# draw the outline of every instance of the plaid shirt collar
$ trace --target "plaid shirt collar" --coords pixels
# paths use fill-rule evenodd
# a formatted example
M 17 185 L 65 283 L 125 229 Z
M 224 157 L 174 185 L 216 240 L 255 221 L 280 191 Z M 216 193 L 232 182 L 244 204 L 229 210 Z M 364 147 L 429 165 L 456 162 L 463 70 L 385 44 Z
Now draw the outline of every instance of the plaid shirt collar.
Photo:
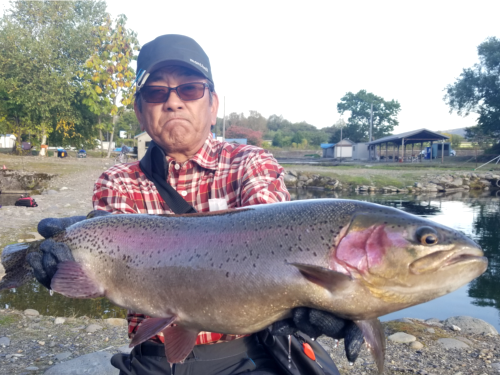
M 220 142 L 212 138 L 212 134 L 210 132 L 203 145 L 200 149 L 189 161 L 193 162 L 197 164 L 201 167 L 205 169 L 214 170 L 218 169 L 219 154 L 220 146 Z M 167 156 L 167 162 L 168 164 L 174 160 L 171 157 Z

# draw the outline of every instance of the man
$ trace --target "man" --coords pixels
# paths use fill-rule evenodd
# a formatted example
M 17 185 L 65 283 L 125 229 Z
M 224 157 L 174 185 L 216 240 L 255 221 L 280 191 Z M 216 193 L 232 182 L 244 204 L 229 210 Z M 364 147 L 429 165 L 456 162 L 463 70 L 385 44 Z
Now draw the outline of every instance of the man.
M 284 170 L 269 153 L 255 146 L 238 146 L 214 140 L 210 131 L 216 120 L 219 101 L 215 90 L 208 56 L 193 39 L 179 35 L 163 35 L 143 46 L 138 57 L 136 98 L 134 108 L 142 130 L 147 132 L 153 140 L 144 158 L 139 162 L 116 165 L 102 174 L 96 183 L 93 198 L 94 208 L 112 213 L 137 213 L 158 214 L 186 212 L 208 212 L 212 207 L 229 208 L 286 201 L 291 199 L 283 181 Z M 270 375 L 279 374 L 276 364 L 258 342 L 255 335 L 244 336 L 207 332 L 201 332 L 197 339 L 196 345 L 183 364 L 169 365 L 164 354 L 163 335 L 157 335 L 134 348 L 130 356 L 119 354 L 112 357 L 112 364 L 123 374 L 184 374 L 231 375 L 249 372 L 254 375 Z M 147 317 L 133 312 L 128 312 L 129 336 L 133 337 L 139 326 Z M 321 324 L 315 326 L 314 336 L 318 336 L 333 320 L 320 314 Z M 47 262 L 31 261 L 36 273 Z M 275 329 L 285 331 L 294 323 L 284 322 Z M 50 285 L 50 276 L 45 278 L 44 285 Z M 44 256 L 58 258 L 48 251 Z
M 147 44 L 142 48 L 138 58 L 137 90 L 134 108 L 142 130 L 147 132 L 153 140 L 142 162 L 117 165 L 104 173 L 96 182 L 93 199 L 95 209 L 116 213 L 133 213 L 164 214 L 172 212 L 160 195 L 155 184 L 151 179 L 153 170 L 168 171 L 163 177 L 192 206 L 199 212 L 209 211 L 211 200 L 223 198 L 228 208 L 240 207 L 249 205 L 288 201 L 290 197 L 283 180 L 283 169 L 270 154 L 259 148 L 251 146 L 237 146 L 214 140 L 210 131 L 212 126 L 216 123 L 219 100 L 214 88 L 209 59 L 199 45 L 192 39 L 179 35 L 164 35 Z M 253 370 L 260 367 L 272 370 L 273 364 L 264 356 L 257 353 L 252 362 L 241 363 L 241 354 L 249 339 L 245 339 L 245 345 L 220 345 L 209 349 L 211 359 L 217 355 L 227 357 L 231 347 L 235 346 L 235 357 L 232 361 L 225 360 L 224 367 L 241 367 L 239 372 Z M 134 349 L 133 357 L 140 357 L 145 364 L 133 363 L 135 373 L 144 373 L 152 366 L 144 353 L 161 354 L 163 349 L 149 342 L 141 345 L 141 356 L 136 355 L 140 348 Z M 242 336 L 203 332 L 197 338 L 197 344 L 228 343 Z M 134 335 L 145 316 L 131 312 L 128 316 L 130 338 Z M 115 356 L 112 362 L 126 374 L 129 357 Z M 157 335 L 150 340 L 162 345 L 163 337 Z M 189 366 L 189 356 L 185 364 L 176 367 Z M 202 368 L 208 373 L 207 363 Z M 199 357 L 207 354 L 201 351 Z

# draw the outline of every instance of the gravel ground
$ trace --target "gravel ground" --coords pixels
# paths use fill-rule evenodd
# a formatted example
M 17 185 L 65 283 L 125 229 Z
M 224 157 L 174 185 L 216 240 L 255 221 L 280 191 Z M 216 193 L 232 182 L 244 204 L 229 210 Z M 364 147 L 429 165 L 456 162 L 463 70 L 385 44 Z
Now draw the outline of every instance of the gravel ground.
M 104 350 L 114 353 L 119 351 L 122 346 L 128 344 L 126 327 L 113 327 L 100 320 L 95 321 L 84 317 L 74 317 L 66 320 L 65 324 L 54 324 L 56 317 L 40 316 L 27 316 L 20 312 L 9 310 L 0 310 L 0 374 L 40 374 L 57 362 L 57 354 L 61 358 L 71 354 L 64 361 L 89 353 Z M 466 375 L 499 374 L 496 363 L 500 362 L 500 340 L 498 335 L 483 335 L 465 334 L 447 329 L 436 329 L 433 334 L 426 330 L 430 325 L 415 321 L 415 323 L 398 329 L 414 334 L 423 345 L 421 349 L 413 349 L 408 345 L 388 341 L 386 355 L 386 374 L 439 374 Z M 91 200 L 93 184 L 102 171 L 112 165 L 111 161 L 100 159 L 53 159 L 31 158 L 25 165 L 26 170 L 38 170 L 60 174 L 50 182 L 48 188 L 52 190 L 51 194 L 34 196 L 39 205 L 35 208 L 10 207 L 6 206 L 0 209 L 0 249 L 10 243 L 38 238 L 35 227 L 41 219 L 47 217 L 60 217 L 86 214 L 92 209 Z M 356 363 L 352 367 L 347 363 L 341 345 L 335 350 L 333 341 L 327 338 L 320 338 L 320 342 L 324 344 L 331 353 L 342 374 L 377 374 L 374 363 L 365 347 Z M 443 349 L 436 340 L 443 337 L 457 337 L 469 345 L 466 349 Z M 15 157 L 0 155 L 0 165 L 5 164 L 14 169 L 21 169 L 21 162 Z M 92 333 L 85 331 L 92 324 L 99 324 L 102 328 Z M 397 331 L 389 324 L 385 326 L 387 335 Z M 2 345 L 2 338 L 9 341 L 9 345 Z M 421 328 L 415 331 L 416 326 Z
M 18 311 L 0 310 L 0 374 L 43 374 L 45 370 L 60 362 L 71 360 L 85 354 L 103 351 L 111 354 L 126 351 L 129 343 L 125 326 L 120 326 L 124 319 L 115 319 L 112 323 L 118 326 L 112 326 L 108 320 L 93 320 L 86 317 L 74 317 L 66 318 L 63 324 L 57 324 L 56 317 L 46 316 L 30 316 Z M 484 334 L 466 334 L 419 321 L 415 320 L 405 325 L 398 324 L 395 328 L 393 322 L 384 323 L 387 336 L 402 329 L 411 333 L 419 332 L 415 338 L 424 345 L 419 349 L 413 349 L 408 344 L 387 342 L 385 374 L 458 375 L 467 375 L 498 374 L 500 351 L 500 339 L 498 335 Z M 352 367 L 345 358 L 342 340 L 335 349 L 333 339 L 322 337 L 318 339 L 332 356 L 342 375 L 373 375 L 378 374 L 372 358 L 367 349 L 363 347 L 361 355 Z M 456 338 L 469 346 L 462 349 L 445 349 L 436 341 L 444 337 Z M 435 330 L 431 334 L 427 329 Z

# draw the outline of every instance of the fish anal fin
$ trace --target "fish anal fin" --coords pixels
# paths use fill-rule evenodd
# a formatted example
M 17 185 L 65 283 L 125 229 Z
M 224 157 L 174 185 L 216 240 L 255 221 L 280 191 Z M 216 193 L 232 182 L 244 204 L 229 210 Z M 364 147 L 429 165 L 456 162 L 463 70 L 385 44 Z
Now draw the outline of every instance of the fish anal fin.
M 386 343 L 384 331 L 383 327 L 378 319 L 372 319 L 368 320 L 355 321 L 356 325 L 360 328 L 364 336 L 366 344 L 371 354 L 374 359 L 378 369 L 379 373 L 382 374 L 384 370 L 384 363 L 385 357 Z
M 95 298 L 104 296 L 104 290 L 93 280 L 89 276 L 79 263 L 72 261 L 66 261 L 58 264 L 57 271 L 51 281 L 51 289 L 67 297 L 76 298 Z
M 304 264 L 300 263 L 289 263 L 290 265 L 295 266 L 306 279 L 310 281 L 331 291 L 338 289 L 344 289 L 348 287 L 352 286 L 352 281 L 351 277 L 341 273 L 325 268 L 313 265 Z
M 177 326 L 169 326 L 162 331 L 165 339 L 165 351 L 166 357 L 169 363 L 178 363 L 183 361 L 193 349 L 195 345 L 199 331 L 191 330 L 175 325 Z
M 158 333 L 162 331 L 176 320 L 176 316 L 165 318 L 148 318 L 141 323 L 138 328 L 129 346 L 133 347 L 142 343 L 154 336 Z

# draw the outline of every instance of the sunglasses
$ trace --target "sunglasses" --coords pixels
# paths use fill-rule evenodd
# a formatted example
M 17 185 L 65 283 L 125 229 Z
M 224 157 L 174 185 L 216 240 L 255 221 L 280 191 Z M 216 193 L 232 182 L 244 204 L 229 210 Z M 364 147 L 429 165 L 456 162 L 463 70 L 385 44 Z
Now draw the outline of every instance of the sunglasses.
M 180 85 L 176 87 L 158 86 L 145 86 L 141 89 L 139 93 L 147 103 L 163 103 L 167 101 L 171 92 L 171 91 L 175 91 L 180 99 L 184 101 L 190 101 L 200 99 L 204 96 L 205 88 L 209 88 L 209 85 L 206 83 L 194 82 L 196 83 L 189 83 Z

